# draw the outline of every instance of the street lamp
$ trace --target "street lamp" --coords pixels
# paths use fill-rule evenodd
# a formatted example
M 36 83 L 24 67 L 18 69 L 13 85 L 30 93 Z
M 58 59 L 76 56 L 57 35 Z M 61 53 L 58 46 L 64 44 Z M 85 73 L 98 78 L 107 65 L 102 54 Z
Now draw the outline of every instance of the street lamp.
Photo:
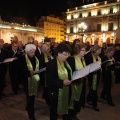
M 93 32 L 92 37 L 92 46 L 94 44 L 95 38 L 95 34 Z
M 115 33 L 113 32 L 111 33 L 112 39 L 111 38 L 112 42 L 112 44 L 115 38 Z
M 80 34 L 82 37 L 82 41 L 83 43 L 83 38 L 86 28 L 87 30 L 87 25 L 83 22 L 79 24 L 78 25 Z
M 107 41 L 105 41 L 106 35 L 104 31 L 103 30 L 101 37 L 102 43 Z
M 41 39 L 44 44 L 44 39 L 45 39 L 43 35 L 41 38 Z

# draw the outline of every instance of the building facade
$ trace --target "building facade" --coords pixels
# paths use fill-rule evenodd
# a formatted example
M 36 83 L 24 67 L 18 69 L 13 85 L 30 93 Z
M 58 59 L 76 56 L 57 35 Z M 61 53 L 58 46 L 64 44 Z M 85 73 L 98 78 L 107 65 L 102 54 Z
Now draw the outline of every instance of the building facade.
M 19 40 L 23 42 L 23 44 L 25 44 L 29 42 L 32 42 L 34 40 L 39 40 L 37 41 L 42 42 L 43 33 L 44 33 L 43 29 L 39 27 L 40 28 L 36 27 L 35 27 L 28 25 L 23 24 L 23 25 L 15 23 L 11 23 L 5 22 L 0 18 L 0 39 L 2 39 L 6 42 L 4 43 L 11 43 L 11 40 Z
M 94 41 L 97 40 L 101 46 L 102 42 L 105 42 L 109 44 L 112 43 L 114 43 L 116 39 L 117 39 L 120 44 L 120 35 L 118 34 L 120 31 L 119 29 L 120 25 L 120 0 L 116 0 L 112 1 L 108 0 L 110 1 L 98 2 L 100 3 L 94 3 L 77 7 L 71 9 L 67 9 L 67 13 L 66 11 L 67 17 L 67 36 L 66 40 L 72 41 L 77 38 L 78 39 L 83 40 L 83 42 L 87 42 L 88 41 L 92 44 L 94 44 Z M 78 27 L 83 21 L 87 26 L 87 29 L 84 30 L 84 28 Z
M 65 37 L 66 33 L 66 29 L 65 20 L 63 19 L 58 18 L 60 17 L 56 17 L 53 15 L 49 15 L 51 16 L 41 16 L 41 17 L 37 23 L 36 24 L 37 27 L 40 27 L 44 29 L 44 38 L 50 38 L 52 42 L 53 41 L 56 42 L 60 42 L 64 40 L 65 40 L 66 36 Z

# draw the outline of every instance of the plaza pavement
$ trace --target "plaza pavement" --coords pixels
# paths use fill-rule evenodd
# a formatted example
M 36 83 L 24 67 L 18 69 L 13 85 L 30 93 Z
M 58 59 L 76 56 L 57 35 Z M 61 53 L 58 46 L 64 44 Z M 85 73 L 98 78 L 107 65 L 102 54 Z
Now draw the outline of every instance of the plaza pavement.
M 100 95 L 102 84 L 101 82 L 98 92 L 98 96 L 99 96 L 98 102 L 98 106 L 100 109 L 100 111 L 98 112 L 94 111 L 90 106 L 86 104 L 85 108 L 81 110 L 82 111 L 78 114 L 78 118 L 81 120 L 120 120 L 120 84 L 115 84 L 112 90 L 112 92 L 113 100 L 116 106 L 114 107 L 109 106 L 105 101 L 100 98 Z M 25 95 L 23 91 L 22 86 L 20 86 L 21 88 L 18 95 L 14 95 L 11 89 L 10 81 L 7 81 L 7 85 L 5 88 L 4 92 L 6 95 L 0 102 L 0 120 L 28 120 L 27 113 L 25 110 Z M 49 107 L 41 97 L 41 90 L 39 94 L 36 98 L 35 103 L 35 111 L 36 119 L 39 120 L 49 120 Z M 59 120 L 61 120 L 60 117 Z

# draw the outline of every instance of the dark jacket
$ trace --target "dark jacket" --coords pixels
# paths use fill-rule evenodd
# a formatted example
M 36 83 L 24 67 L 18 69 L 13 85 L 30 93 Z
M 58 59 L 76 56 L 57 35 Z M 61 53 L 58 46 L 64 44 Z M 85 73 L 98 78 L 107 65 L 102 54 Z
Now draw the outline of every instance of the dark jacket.
M 46 78 L 49 90 L 49 94 L 52 95 L 52 98 L 57 100 L 58 98 L 58 92 L 59 88 L 62 88 L 63 86 L 63 80 L 60 80 L 58 76 L 58 70 L 57 63 L 56 59 L 53 59 L 47 63 L 46 72 Z

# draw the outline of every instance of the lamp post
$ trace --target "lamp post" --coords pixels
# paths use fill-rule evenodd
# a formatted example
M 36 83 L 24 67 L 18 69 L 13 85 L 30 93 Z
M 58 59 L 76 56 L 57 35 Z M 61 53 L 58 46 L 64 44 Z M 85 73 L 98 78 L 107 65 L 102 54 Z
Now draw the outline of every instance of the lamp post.
M 102 43 L 107 41 L 105 41 L 106 35 L 104 31 L 103 30 L 101 37 Z
M 43 35 L 41 38 L 41 39 L 44 44 L 44 39 L 45 39 Z
M 93 32 L 92 37 L 92 46 L 94 44 L 95 38 L 95 34 Z
M 87 25 L 83 22 L 79 24 L 78 25 L 80 34 L 82 37 L 82 44 L 83 42 L 83 38 L 86 28 L 87 30 Z
M 115 38 L 115 33 L 113 32 L 111 33 L 112 39 L 111 38 L 112 42 L 112 44 Z

